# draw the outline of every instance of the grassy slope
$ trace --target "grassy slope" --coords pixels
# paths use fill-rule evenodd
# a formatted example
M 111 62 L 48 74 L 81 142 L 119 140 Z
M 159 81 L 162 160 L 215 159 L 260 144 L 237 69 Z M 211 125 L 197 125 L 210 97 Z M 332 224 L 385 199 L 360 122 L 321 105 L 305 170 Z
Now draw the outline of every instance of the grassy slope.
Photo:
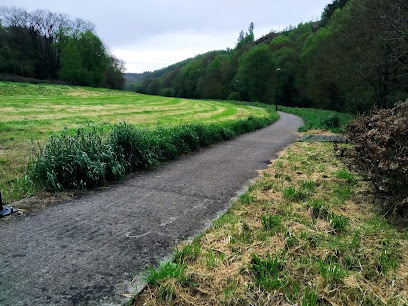
M 227 305 L 244 304 L 263 305 L 267 304 L 338 305 L 402 305 L 408 303 L 408 238 L 407 231 L 388 224 L 375 209 L 375 198 L 371 196 L 369 184 L 361 179 L 357 174 L 349 172 L 343 161 L 335 156 L 331 143 L 295 143 L 284 151 L 280 156 L 239 199 L 226 214 L 214 222 L 212 227 L 191 243 L 181 245 L 176 253 L 174 262 L 162 265 L 156 272 L 151 271 L 148 278 L 149 286 L 133 301 L 136 306 L 146 303 L 164 305 L 169 303 L 198 305 L 213 304 L 223 304 Z
M 65 129 L 73 129 L 79 126 L 90 123 L 117 123 L 124 120 L 129 123 L 150 125 L 158 123 L 165 124 L 178 124 L 184 122 L 211 122 L 243 118 L 250 115 L 259 116 L 267 115 L 265 110 L 242 105 L 238 106 L 222 102 L 179 99 L 144 95 L 127 92 L 101 89 L 43 84 L 39 85 L 16 83 L 0 82 L 0 188 L 3 192 L 4 200 L 9 201 L 21 196 L 21 191 L 14 194 L 9 193 L 16 178 L 23 176 L 31 149 L 35 148 L 38 141 L 41 145 L 52 133 Z
M 303 118 L 304 122 L 304 126 L 300 127 L 300 131 L 304 131 L 312 129 L 327 129 L 333 132 L 342 132 L 347 124 L 355 115 L 350 114 L 335 112 L 335 111 L 305 108 L 293 108 L 289 107 L 279 106 L 279 110 L 289 113 L 297 115 Z M 329 119 L 337 116 L 339 125 L 338 127 L 327 126 L 328 121 Z

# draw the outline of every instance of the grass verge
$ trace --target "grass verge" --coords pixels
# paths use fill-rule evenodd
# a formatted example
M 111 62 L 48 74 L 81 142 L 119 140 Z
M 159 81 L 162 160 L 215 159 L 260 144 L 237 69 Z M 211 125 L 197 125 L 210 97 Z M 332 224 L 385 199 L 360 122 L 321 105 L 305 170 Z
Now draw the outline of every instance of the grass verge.
M 344 132 L 345 127 L 350 120 L 354 118 L 354 115 L 350 114 L 326 110 L 307 108 L 296 108 L 281 106 L 279 106 L 279 110 L 300 116 L 304 121 L 304 125 L 298 129 L 300 132 L 317 129 L 322 129 L 331 131 L 335 133 Z
M 343 160 L 338 159 L 330 143 L 296 143 L 284 150 L 267 170 L 261 171 L 258 179 L 223 216 L 213 222 L 213 226 L 191 243 L 184 243 L 178 246 L 171 271 L 183 271 L 182 276 L 169 274 L 159 279 L 156 275 L 164 275 L 159 270 L 147 277 L 148 286 L 129 303 L 135 305 L 166 305 L 171 304 L 194 305 L 285 305 L 289 304 L 306 305 L 406 305 L 408 301 L 408 230 L 388 223 L 376 210 L 375 197 L 371 196 L 371 185 L 355 173 L 348 170 Z

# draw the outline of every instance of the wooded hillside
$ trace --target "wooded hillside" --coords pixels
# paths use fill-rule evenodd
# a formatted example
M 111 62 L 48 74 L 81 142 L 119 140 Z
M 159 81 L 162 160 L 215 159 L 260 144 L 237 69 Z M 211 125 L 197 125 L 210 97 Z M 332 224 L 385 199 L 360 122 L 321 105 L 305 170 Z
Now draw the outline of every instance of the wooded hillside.
M 142 93 L 181 97 L 258 101 L 274 104 L 276 100 L 276 91 L 279 87 L 279 105 L 309 107 L 330 109 L 346 112 L 358 112 L 370 109 L 375 105 L 382 108 L 392 107 L 398 100 L 405 100 L 408 96 L 408 3 L 404 0 L 335 0 L 324 9 L 320 22 L 310 22 L 291 27 L 279 33 L 272 33 L 254 42 L 253 23 L 246 33 L 240 33 L 236 47 L 225 51 L 213 51 L 145 75 L 143 79 L 128 85 L 128 88 Z M 278 85 L 276 68 L 281 68 Z

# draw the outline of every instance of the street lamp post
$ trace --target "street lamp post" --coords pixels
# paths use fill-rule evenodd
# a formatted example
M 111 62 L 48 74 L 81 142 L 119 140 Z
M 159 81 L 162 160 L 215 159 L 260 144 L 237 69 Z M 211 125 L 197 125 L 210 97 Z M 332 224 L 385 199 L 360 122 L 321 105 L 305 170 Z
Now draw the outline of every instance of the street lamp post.
M 281 73 L 279 73 L 281 70 L 281 68 L 278 68 L 276 69 L 277 73 L 277 82 L 276 97 L 276 112 L 278 112 L 278 107 L 279 91 L 279 74 Z

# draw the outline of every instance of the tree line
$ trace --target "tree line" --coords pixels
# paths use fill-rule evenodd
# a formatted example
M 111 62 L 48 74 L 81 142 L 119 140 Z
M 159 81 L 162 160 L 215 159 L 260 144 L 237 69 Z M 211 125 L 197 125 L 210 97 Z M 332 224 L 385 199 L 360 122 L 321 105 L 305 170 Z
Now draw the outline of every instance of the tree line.
M 56 80 L 65 82 L 75 85 L 120 89 L 124 88 L 124 63 L 113 56 L 95 33 L 95 26 L 90 22 L 80 19 L 71 19 L 67 14 L 58 14 L 43 10 L 28 12 L 23 9 L 4 7 L 0 8 L 0 73 L 13 74 L 18 76 L 43 80 Z
M 257 101 L 268 103 L 276 103 L 278 89 L 279 104 L 288 106 L 311 107 L 329 109 L 345 112 L 363 112 L 375 106 L 382 108 L 392 107 L 396 102 L 408 98 L 408 2 L 404 0 L 336 0 L 325 7 L 320 22 L 301 23 L 295 27 L 290 27 L 279 33 L 273 32 L 254 42 L 254 27 L 252 23 L 247 32 L 241 31 L 236 48 L 206 53 L 151 73 L 145 73 L 144 77 L 128 85 L 128 89 L 148 94 L 192 98 L 202 98 Z M 278 79 L 276 68 L 281 68 Z

